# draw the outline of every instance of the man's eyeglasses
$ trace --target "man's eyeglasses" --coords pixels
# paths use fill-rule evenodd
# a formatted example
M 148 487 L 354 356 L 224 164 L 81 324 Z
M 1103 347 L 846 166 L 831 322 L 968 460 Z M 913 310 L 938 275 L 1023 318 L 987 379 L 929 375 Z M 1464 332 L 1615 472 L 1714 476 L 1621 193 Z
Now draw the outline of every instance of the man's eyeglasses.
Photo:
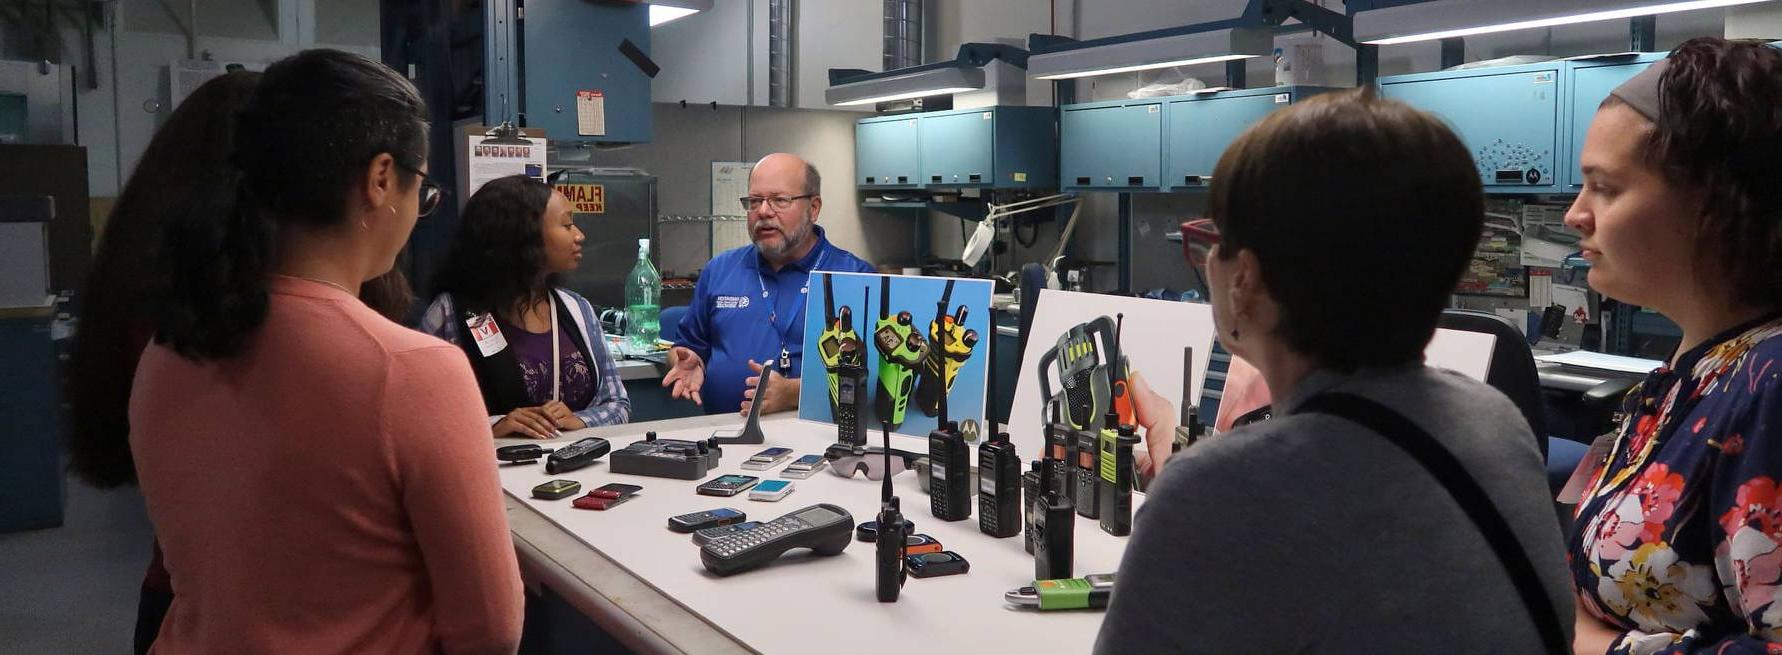
M 767 197 L 758 197 L 754 196 L 744 197 L 738 199 L 745 211 L 752 211 L 760 207 L 764 203 L 768 203 L 775 211 L 784 211 L 789 209 L 795 201 L 812 198 L 816 194 L 807 194 L 797 196 L 785 197 L 781 196 Z
M 418 217 L 426 217 L 438 208 L 444 196 L 444 190 L 441 185 L 416 167 L 398 162 L 398 166 L 420 177 L 420 193 L 418 205 Z

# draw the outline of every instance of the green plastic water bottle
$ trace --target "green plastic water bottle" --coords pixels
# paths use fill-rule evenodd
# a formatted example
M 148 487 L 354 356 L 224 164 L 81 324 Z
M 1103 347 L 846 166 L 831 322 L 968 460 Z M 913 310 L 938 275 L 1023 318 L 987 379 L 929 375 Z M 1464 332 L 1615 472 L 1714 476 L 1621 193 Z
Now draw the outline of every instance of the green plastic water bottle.
M 626 315 L 626 325 L 624 333 L 627 351 L 633 354 L 645 354 L 653 351 L 660 333 L 659 318 L 660 276 L 649 259 L 649 238 L 638 239 L 639 245 L 637 263 L 628 275 L 625 285 Z

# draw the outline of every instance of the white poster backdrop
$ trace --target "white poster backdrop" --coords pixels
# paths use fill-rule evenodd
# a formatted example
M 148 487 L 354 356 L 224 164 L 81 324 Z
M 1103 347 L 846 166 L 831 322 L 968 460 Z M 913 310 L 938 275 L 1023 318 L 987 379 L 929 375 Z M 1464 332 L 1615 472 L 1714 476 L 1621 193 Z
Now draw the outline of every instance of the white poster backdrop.
M 1211 347 L 1216 334 L 1210 305 L 1053 290 L 1043 290 L 1019 373 L 1007 428 L 1023 459 L 1037 459 L 1043 448 L 1044 421 L 1038 363 L 1045 352 L 1055 347 L 1058 337 L 1074 326 L 1104 316 L 1125 315 L 1120 349 L 1130 365 L 1154 391 L 1175 405 L 1178 416 L 1182 399 L 1182 348 L 1193 347 L 1193 386 L 1187 398 L 1198 405 L 1202 395 Z M 1438 329 L 1424 353 L 1429 366 L 1450 369 L 1484 383 L 1496 338 L 1486 333 Z M 1053 392 L 1057 393 L 1057 373 L 1052 370 Z M 1210 424 L 1214 417 L 1201 417 Z
M 1120 348 L 1131 368 L 1158 394 L 1176 406 L 1178 415 L 1183 394 L 1182 364 L 1184 347 L 1192 348 L 1194 377 L 1189 397 L 1198 402 L 1215 330 L 1210 305 L 1043 289 L 1022 360 L 1008 423 L 1011 439 L 1023 459 L 1037 459 L 1042 451 L 1044 438 L 1041 393 L 1038 364 L 1042 356 L 1057 345 L 1058 338 L 1073 327 L 1104 315 L 1111 319 L 1124 314 Z M 1057 393 L 1057 372 L 1048 372 Z

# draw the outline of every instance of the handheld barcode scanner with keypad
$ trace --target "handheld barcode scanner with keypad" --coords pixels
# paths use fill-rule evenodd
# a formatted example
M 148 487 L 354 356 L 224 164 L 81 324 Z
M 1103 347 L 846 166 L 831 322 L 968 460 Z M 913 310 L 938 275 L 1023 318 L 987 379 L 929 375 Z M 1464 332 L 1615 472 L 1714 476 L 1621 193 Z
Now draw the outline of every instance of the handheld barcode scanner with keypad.
M 834 274 L 824 273 L 825 319 L 824 329 L 819 338 L 819 353 L 826 369 L 831 411 L 837 427 L 837 442 L 855 445 L 865 445 L 867 436 L 861 421 L 868 393 L 864 383 L 867 373 L 865 357 L 865 345 L 854 327 L 852 308 L 844 304 L 838 313 L 835 309 L 832 279 Z M 870 286 L 864 289 L 862 309 L 870 306 Z
M 810 548 L 816 555 L 831 556 L 842 553 L 852 540 L 853 518 L 845 509 L 831 504 L 820 503 L 782 516 L 748 531 L 711 540 L 701 547 L 701 562 L 707 570 L 718 576 L 727 576 L 766 565 L 793 548 Z
M 955 282 L 949 278 L 945 285 L 936 318 L 929 323 L 927 338 L 929 349 L 918 376 L 916 399 L 919 408 L 928 416 L 938 416 L 941 398 L 950 393 L 958 374 L 972 354 L 980 339 L 976 331 L 964 329 L 964 323 L 969 311 L 965 305 L 959 305 L 951 317 L 945 314 Z
M 878 418 L 893 428 L 902 425 L 909 400 L 914 391 L 916 372 L 926 356 L 928 343 L 914 327 L 912 314 L 903 310 L 893 316 L 890 312 L 890 278 L 885 276 L 881 280 L 880 314 L 874 334 L 875 344 L 879 351 L 878 387 L 874 405 Z

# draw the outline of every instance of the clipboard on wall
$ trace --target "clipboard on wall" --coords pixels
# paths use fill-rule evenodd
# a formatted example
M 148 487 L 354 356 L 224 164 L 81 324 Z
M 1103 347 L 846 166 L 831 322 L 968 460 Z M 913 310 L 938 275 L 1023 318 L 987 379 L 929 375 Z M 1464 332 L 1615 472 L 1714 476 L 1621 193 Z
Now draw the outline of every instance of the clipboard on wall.
M 508 175 L 523 174 L 545 181 L 548 175 L 547 159 L 548 143 L 545 131 L 539 128 L 515 128 L 509 124 L 493 127 L 472 124 L 460 127 L 454 140 L 458 204 L 460 210 L 470 196 L 487 181 Z

